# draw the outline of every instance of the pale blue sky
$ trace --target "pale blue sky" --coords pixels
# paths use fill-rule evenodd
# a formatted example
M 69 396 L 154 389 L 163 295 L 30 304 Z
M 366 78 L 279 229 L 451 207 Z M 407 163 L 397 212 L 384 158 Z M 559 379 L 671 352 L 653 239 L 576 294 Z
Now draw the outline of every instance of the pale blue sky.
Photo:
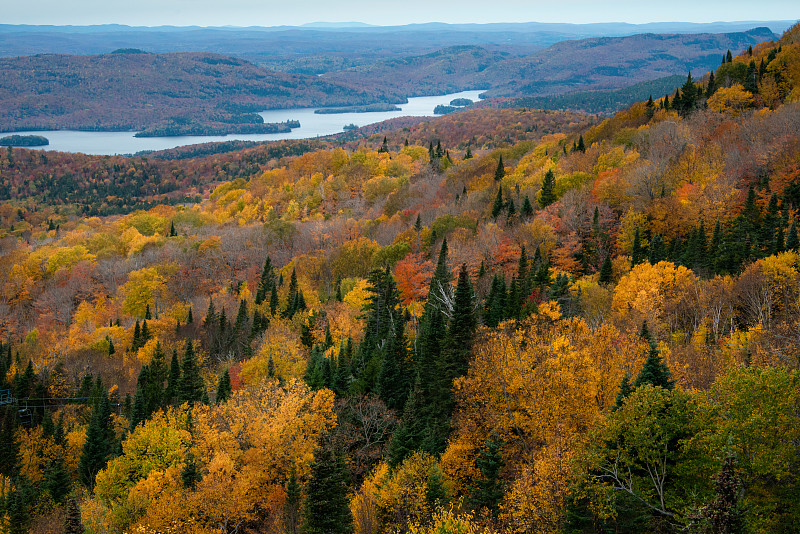
M 110 23 L 153 26 L 158 25 L 253 26 L 297 25 L 318 21 L 356 21 L 380 25 L 391 25 L 437 21 L 455 23 L 526 22 L 568 22 L 572 23 L 613 22 L 641 23 L 663 21 L 699 22 L 767 20 L 784 20 L 800 18 L 800 2 L 796 0 L 769 0 L 757 2 L 750 0 L 670 0 L 666 1 L 630 0 L 619 1 L 583 0 L 464 0 L 455 1 L 407 0 L 392 2 L 380 0 L 59 0 L 12 0 L 4 3 L 0 23 L 15 24 L 65 24 L 80 25 Z

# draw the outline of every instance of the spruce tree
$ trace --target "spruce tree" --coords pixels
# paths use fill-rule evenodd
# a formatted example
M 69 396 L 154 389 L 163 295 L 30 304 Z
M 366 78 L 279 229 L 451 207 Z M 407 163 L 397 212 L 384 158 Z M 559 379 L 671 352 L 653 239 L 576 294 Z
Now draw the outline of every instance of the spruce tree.
M 229 370 L 226 369 L 220 377 L 219 380 L 216 395 L 216 404 L 221 404 L 227 401 L 230 397 L 232 393 L 232 387 L 230 377 Z
M 638 225 L 635 230 L 631 256 L 631 264 L 634 266 L 642 262 L 644 254 L 644 251 L 641 245 L 640 231 Z
M 497 166 L 495 172 L 494 177 L 496 181 L 500 181 L 505 176 L 505 172 L 502 155 L 500 155 Z
M 167 385 L 164 393 L 163 400 L 164 405 L 168 405 L 173 403 L 178 400 L 181 373 L 177 350 L 173 348 L 173 351 L 167 381 Z
M 710 97 L 716 92 L 717 88 L 715 76 L 713 70 L 709 75 L 708 85 L 707 85 L 705 94 L 706 98 Z
M 637 388 L 643 385 L 648 384 L 670 390 L 674 388 L 674 382 L 671 377 L 668 367 L 661 357 L 656 345 L 655 340 L 650 338 L 650 349 L 646 360 L 642 369 L 634 382 L 634 387 Z
M 115 437 L 111 419 L 111 408 L 109 398 L 105 391 L 93 408 L 91 419 L 87 432 L 86 440 L 83 448 L 78 469 L 80 481 L 89 489 L 93 489 L 96 475 L 104 468 L 115 445 Z
M 617 394 L 615 405 L 611 410 L 615 410 L 622 407 L 626 398 L 630 396 L 630 395 L 635 389 L 631 383 L 630 378 L 627 371 L 620 384 L 619 389 L 618 396 Z
M 502 185 L 499 185 L 495 199 L 493 204 L 491 213 L 493 218 L 497 218 L 502 211 L 504 203 L 502 192 Z
M 56 504 L 62 504 L 72 489 L 72 482 L 66 465 L 62 456 L 58 455 L 54 459 L 50 460 L 45 468 L 42 484 L 42 489 L 50 494 Z
M 203 381 L 198 368 L 193 345 L 191 340 L 187 340 L 186 346 L 180 369 L 181 373 L 180 379 L 178 387 L 179 402 L 188 402 L 192 404 L 201 400 L 205 390 Z
M 499 473 L 505 464 L 500 449 L 502 444 L 493 438 L 486 442 L 476 459 L 475 463 L 482 476 L 477 482 L 477 486 L 472 493 L 472 505 L 476 512 L 486 508 L 492 517 L 496 517 L 499 511 L 499 506 L 504 494 L 504 485 Z
M 800 240 L 798 237 L 798 233 L 796 223 L 796 221 L 793 221 L 790 227 L 786 237 L 785 248 L 788 251 L 796 251 L 800 245 Z
M 601 266 L 599 274 L 598 283 L 603 284 L 608 284 L 612 281 L 613 271 L 612 263 L 611 258 L 611 254 L 607 253 Z
M 286 498 L 284 504 L 284 524 L 287 534 L 298 534 L 300 525 L 300 507 L 302 494 L 296 471 L 296 464 L 292 461 L 288 480 L 286 486 Z
M 322 446 L 317 448 L 311 467 L 311 477 L 307 485 L 306 498 L 304 510 L 304 533 L 309 534 L 351 534 L 353 530 L 353 520 L 347 496 L 348 492 L 344 462 L 329 446 Z
M 555 188 L 555 178 L 552 169 L 548 169 L 544 176 L 539 198 L 539 208 L 545 208 L 556 201 Z
M 528 195 L 525 195 L 520 213 L 522 217 L 527 218 L 532 217 L 534 210 Z
M 466 374 L 469 356 L 472 346 L 473 340 L 477 325 L 477 321 L 475 316 L 474 293 L 467 269 L 466 264 L 462 264 L 459 273 L 453 307 L 452 317 L 448 331 L 447 344 L 447 352 L 448 356 L 445 370 L 450 380 Z
M 576 146 L 577 150 L 583 153 L 585 152 L 586 148 L 583 136 L 581 134 L 578 141 Z

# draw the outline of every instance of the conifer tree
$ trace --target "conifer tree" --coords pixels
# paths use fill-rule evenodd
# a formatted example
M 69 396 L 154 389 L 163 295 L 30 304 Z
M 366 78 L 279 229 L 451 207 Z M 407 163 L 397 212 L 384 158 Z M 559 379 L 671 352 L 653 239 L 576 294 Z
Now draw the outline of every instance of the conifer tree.
M 299 534 L 300 518 L 301 490 L 296 471 L 296 464 L 292 461 L 288 480 L 286 486 L 286 497 L 284 507 L 284 524 L 287 534 Z
M 111 419 L 111 409 L 108 394 L 104 390 L 102 395 L 93 408 L 91 419 L 87 432 L 86 440 L 83 448 L 78 469 L 80 481 L 89 489 L 93 489 L 96 475 L 104 468 L 115 445 L 115 437 Z
M 726 58 L 726 62 L 728 63 L 732 63 L 732 54 L 730 50 L 727 50 Z
M 20 444 L 16 437 L 17 421 L 17 415 L 16 410 L 13 405 L 7 404 L 2 409 L 2 417 L 0 420 L 0 475 L 10 479 L 14 478 L 19 474 L 21 457 L 20 456 Z
M 459 273 L 453 307 L 453 314 L 448 331 L 448 337 L 447 342 L 449 346 L 447 367 L 446 367 L 450 380 L 459 376 L 463 376 L 467 370 L 469 355 L 472 345 L 477 323 L 474 311 L 474 293 L 467 269 L 466 264 L 462 264 Z
M 635 230 L 633 243 L 631 257 L 631 264 L 635 266 L 642 262 L 644 253 L 641 244 L 640 231 L 638 225 Z
M 184 488 L 192 490 L 201 479 L 202 481 L 202 475 L 198 467 L 193 451 L 188 451 L 183 465 L 181 471 L 181 481 Z
M 167 385 L 164 394 L 163 401 L 164 405 L 169 405 L 178 400 L 181 371 L 178 357 L 177 350 L 173 349 L 167 381 Z
M 482 476 L 477 482 L 477 486 L 472 493 L 472 505 L 476 512 L 486 508 L 492 517 L 497 517 L 499 510 L 499 506 L 504 494 L 504 485 L 499 473 L 505 464 L 500 449 L 502 444 L 493 438 L 486 442 L 476 459 L 475 463 Z
M 170 237 L 176 237 L 177 235 L 177 233 L 174 225 L 174 221 L 171 221 L 170 225 L 169 236 Z
M 353 530 L 353 520 L 347 497 L 347 486 L 344 462 L 328 445 L 317 448 L 311 467 L 311 477 L 307 485 L 306 498 L 304 510 L 304 533 L 309 534 L 351 534 Z
M 525 195 L 520 213 L 523 218 L 528 218 L 532 216 L 534 210 L 528 195 Z
M 758 71 L 754 60 L 751 59 L 747 68 L 745 76 L 744 85 L 744 89 L 749 92 L 753 94 L 758 93 Z
M 717 88 L 716 82 L 715 75 L 712 70 L 709 75 L 708 85 L 707 85 L 705 94 L 706 98 L 709 98 L 716 92 Z
M 468 145 L 464 156 L 464 160 L 467 160 L 472 158 L 473 156 L 471 149 L 472 148 Z
M 793 221 L 790 227 L 786 238 L 785 249 L 788 251 L 796 251 L 800 245 L 800 240 L 798 237 L 798 233 L 796 223 L 796 221 Z
M 666 259 L 666 251 L 664 241 L 660 234 L 655 234 L 651 241 L 648 253 L 648 262 L 653 265 Z
M 552 169 L 548 169 L 544 176 L 542 187 L 540 192 L 539 203 L 539 208 L 545 208 L 556 201 L 555 188 L 555 178 Z
M 227 401 L 230 397 L 232 393 L 232 387 L 230 377 L 229 370 L 226 369 L 222 374 L 219 379 L 216 395 L 216 404 L 221 404 Z
M 631 383 L 630 378 L 627 371 L 621 382 L 615 404 L 615 406 L 611 409 L 614 410 L 621 408 L 625 400 L 635 389 Z
M 585 152 L 586 148 L 583 136 L 581 134 L 578 141 L 576 146 L 577 150 L 583 153 Z
M 42 482 L 42 489 L 50 494 L 56 504 L 62 504 L 71 490 L 72 486 L 72 482 L 66 465 L 62 455 L 58 455 L 47 463 L 44 473 L 44 478 Z
M 500 155 L 497 166 L 495 172 L 494 177 L 496 181 L 500 181 L 505 176 L 505 172 L 503 160 L 502 155 Z
M 201 400 L 205 390 L 203 381 L 198 368 L 193 345 L 191 340 L 187 340 L 186 346 L 180 369 L 181 373 L 180 380 L 178 386 L 179 402 L 188 402 L 192 404 Z
M 502 193 L 502 185 L 499 185 L 495 199 L 493 204 L 491 213 L 493 218 L 497 218 L 501 212 L 503 208 L 504 204 Z
M 648 384 L 670 390 L 674 388 L 674 381 L 671 379 L 669 369 L 661 357 L 654 339 L 649 339 L 650 343 L 650 349 L 646 360 L 642 369 L 634 382 L 634 387 L 637 388 L 643 385 Z
M 603 284 L 607 284 L 612 281 L 613 271 L 611 258 L 611 254 L 607 253 L 601 266 L 599 274 L 598 283 Z

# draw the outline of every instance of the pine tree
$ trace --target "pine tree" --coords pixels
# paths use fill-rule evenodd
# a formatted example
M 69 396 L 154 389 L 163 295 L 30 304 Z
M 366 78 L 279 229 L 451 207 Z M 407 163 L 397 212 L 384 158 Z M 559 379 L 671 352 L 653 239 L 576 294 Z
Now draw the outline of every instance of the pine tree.
M 495 199 L 493 204 L 491 213 L 493 218 L 497 218 L 501 212 L 503 208 L 504 204 L 502 192 L 502 185 L 499 185 Z
M 633 243 L 631 257 L 631 264 L 635 266 L 636 265 L 642 262 L 644 254 L 641 244 L 640 233 L 638 225 L 635 230 Z
M 555 188 L 555 178 L 552 169 L 548 169 L 544 176 L 542 187 L 540 192 L 539 203 L 539 208 L 545 208 L 556 201 Z
M 178 400 L 179 391 L 179 387 L 181 379 L 181 373 L 177 350 L 173 349 L 171 361 L 167 381 L 167 385 L 164 393 L 163 400 L 164 405 L 169 405 Z
M 44 472 L 44 478 L 42 482 L 42 489 L 50 494 L 56 504 L 62 504 L 72 489 L 72 482 L 66 465 L 62 456 L 58 455 L 53 459 L 48 462 Z
M 17 421 L 17 412 L 13 405 L 7 404 L 2 409 L 2 417 L 0 420 L 0 475 L 10 479 L 15 477 L 19 474 L 21 458 L 20 453 L 20 445 L 16 437 Z
M 502 155 L 500 155 L 497 166 L 495 172 L 494 177 L 496 181 L 500 181 L 505 176 L 505 172 Z
M 732 54 L 730 50 L 727 50 L 727 52 L 725 58 L 727 63 L 732 63 Z
M 616 402 L 612 410 L 615 410 L 623 406 L 625 400 L 635 389 L 631 383 L 628 373 L 626 373 L 623 378 L 620 385 L 618 394 L 616 398 Z
M 715 76 L 713 70 L 709 75 L 708 85 L 707 85 L 705 94 L 706 98 L 710 97 L 716 92 L 717 88 Z
M 521 210 L 521 216 L 524 218 L 528 218 L 532 216 L 534 211 L 530 200 L 528 195 L 525 195 Z
M 471 149 L 472 148 L 468 145 L 464 156 L 464 160 L 467 160 L 472 158 L 473 156 Z
M 581 134 L 577 143 L 576 148 L 579 151 L 583 153 L 585 152 L 586 148 L 583 136 Z
M 141 328 L 140 324 L 138 320 L 136 320 L 132 340 L 132 345 L 131 347 L 132 351 L 138 350 L 143 344 L 141 341 Z
M 789 229 L 788 233 L 786 237 L 785 249 L 788 251 L 796 251 L 800 245 L 800 240 L 798 237 L 798 232 L 796 224 L 796 221 L 793 221 Z
M 286 486 L 286 498 L 284 504 L 284 524 L 287 534 L 298 534 L 299 530 L 300 518 L 301 490 L 299 482 L 297 478 L 296 465 L 293 461 L 291 466 L 288 480 Z
M 652 95 L 650 95 L 645 105 L 646 109 L 646 113 L 648 118 L 652 118 L 655 112 L 655 105 L 653 100 Z
M 111 408 L 109 398 L 106 391 L 94 406 L 90 423 L 87 432 L 86 441 L 83 448 L 78 469 L 80 481 L 91 490 L 94 486 L 95 477 L 105 466 L 114 447 L 115 437 L 111 419 Z
M 499 505 L 505 492 L 503 482 L 500 476 L 500 472 L 504 465 L 504 461 L 500 449 L 502 444 L 493 438 L 486 442 L 476 459 L 475 463 L 482 476 L 477 482 L 477 486 L 472 493 L 472 505 L 475 510 L 487 509 L 492 517 L 496 517 L 499 511 Z
M 146 309 L 144 319 L 147 320 L 152 320 L 152 316 L 150 306 L 148 302 L 146 305 Z
M 229 370 L 226 369 L 220 377 L 219 380 L 216 395 L 216 404 L 221 404 L 227 401 L 230 397 L 232 393 L 232 387 L 230 377 Z
M 304 513 L 304 533 L 309 534 L 351 534 L 353 530 L 353 520 L 348 503 L 346 477 L 344 462 L 328 447 L 324 446 L 317 449 L 311 467 L 311 478 L 307 485 L 307 492 Z
M 181 472 L 181 481 L 184 488 L 192 490 L 201 479 L 202 481 L 202 475 L 198 466 L 193 452 L 190 450 L 187 454 Z
M 669 368 L 663 360 L 657 347 L 654 339 L 650 339 L 650 349 L 646 360 L 642 369 L 634 382 L 634 387 L 637 388 L 646 384 L 650 384 L 655 387 L 660 387 L 670 390 L 674 388 L 674 382 L 670 376 Z M 649 332 L 647 337 L 649 338 Z
M 177 233 L 174 225 L 174 221 L 171 221 L 169 235 L 169 237 L 176 237 L 177 235 Z
M 188 402 L 191 404 L 201 400 L 205 390 L 203 381 L 198 368 L 193 345 L 191 340 L 187 340 L 186 346 L 180 369 L 181 373 L 180 380 L 178 386 L 178 396 L 179 402 Z
M 747 68 L 744 83 L 744 89 L 749 92 L 753 94 L 758 93 L 758 71 L 754 60 L 751 59 Z
M 607 253 L 601 266 L 599 274 L 598 283 L 603 284 L 609 284 L 612 280 L 613 272 L 613 268 L 611 258 L 611 254 Z

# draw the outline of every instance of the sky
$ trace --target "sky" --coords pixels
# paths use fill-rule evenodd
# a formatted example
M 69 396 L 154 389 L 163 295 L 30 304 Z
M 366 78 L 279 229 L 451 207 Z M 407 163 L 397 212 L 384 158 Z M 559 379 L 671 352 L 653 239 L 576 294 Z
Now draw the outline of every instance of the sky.
M 86 25 L 112 23 L 140 26 L 174 25 L 179 26 L 261 26 L 300 25 L 317 21 L 336 22 L 355 21 L 378 25 L 393 25 L 430 22 L 469 23 L 511 22 L 565 22 L 569 23 L 620 22 L 640 23 L 664 21 L 699 22 L 769 20 L 784 20 L 800 18 L 800 2 L 796 0 L 768 0 L 757 2 L 750 0 L 671 0 L 667 2 L 640 0 L 611 1 L 607 0 L 463 0 L 456 1 L 404 0 L 400 3 L 377 0 L 60 0 L 12 0 L 4 3 L 0 23 L 20 24 Z

